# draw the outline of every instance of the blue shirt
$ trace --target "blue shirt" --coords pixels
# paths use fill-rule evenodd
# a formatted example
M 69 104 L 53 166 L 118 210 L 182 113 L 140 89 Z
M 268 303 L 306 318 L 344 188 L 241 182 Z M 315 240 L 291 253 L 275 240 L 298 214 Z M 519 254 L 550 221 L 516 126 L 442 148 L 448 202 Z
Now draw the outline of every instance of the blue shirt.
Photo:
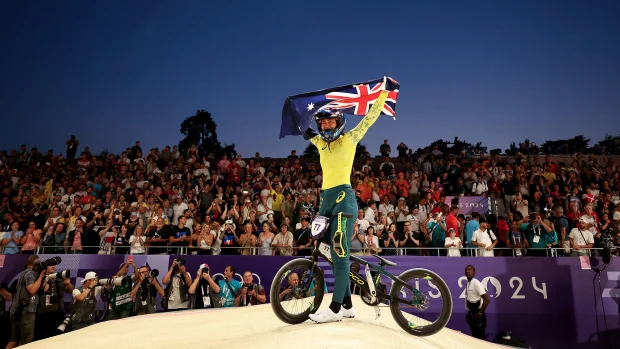
M 15 243 L 11 237 L 11 231 L 8 231 L 4 233 L 3 239 L 11 239 L 8 244 L 4 247 L 4 253 L 5 255 L 12 254 L 18 254 L 19 252 L 18 244 Z M 19 238 L 23 237 L 24 233 L 23 231 L 16 231 L 15 236 Z
M 223 307 L 234 307 L 235 296 L 238 295 L 242 285 L 239 281 L 234 279 L 229 282 L 233 292 L 229 289 L 228 285 L 224 279 L 217 281 L 221 291 L 217 294 L 221 297 L 220 298 L 223 303 Z M 234 291 L 235 295 L 233 295 Z
M 476 230 L 478 230 L 480 226 L 478 221 L 473 219 L 466 223 L 465 228 L 467 247 L 472 248 L 476 247 L 474 246 L 473 246 L 471 242 L 472 242 L 473 234 Z

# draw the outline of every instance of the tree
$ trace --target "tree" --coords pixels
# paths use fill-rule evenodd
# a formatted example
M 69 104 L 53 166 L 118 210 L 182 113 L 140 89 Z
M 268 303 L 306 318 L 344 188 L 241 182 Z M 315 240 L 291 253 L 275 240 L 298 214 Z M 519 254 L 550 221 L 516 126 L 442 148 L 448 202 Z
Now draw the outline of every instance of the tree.
M 482 141 L 475 144 L 471 144 L 466 141 L 461 140 L 456 136 L 452 142 L 440 139 L 435 141 L 428 146 L 424 148 L 419 148 L 413 153 L 417 156 L 421 156 L 425 151 L 428 152 L 432 151 L 435 146 L 437 146 L 439 151 L 440 151 L 444 154 L 450 154 L 457 155 L 464 151 L 472 154 L 476 148 L 480 153 L 486 153 L 487 147 L 482 145 Z
M 617 136 L 613 136 L 606 134 L 603 140 L 599 141 L 595 147 L 595 152 L 610 154 L 620 154 L 620 135 Z
M 235 144 L 227 145 L 222 146 L 217 137 L 216 131 L 217 126 L 209 112 L 204 110 L 198 110 L 195 115 L 186 118 L 181 124 L 180 132 L 185 135 L 184 139 L 179 142 L 179 151 L 184 155 L 192 145 L 196 145 L 201 156 L 211 154 L 217 158 L 226 155 L 230 157 L 236 156 Z
M 588 146 L 590 139 L 585 138 L 582 134 L 577 136 L 569 139 L 563 139 L 552 141 L 547 141 L 540 146 L 541 150 L 544 154 L 565 154 L 586 153 L 588 150 Z

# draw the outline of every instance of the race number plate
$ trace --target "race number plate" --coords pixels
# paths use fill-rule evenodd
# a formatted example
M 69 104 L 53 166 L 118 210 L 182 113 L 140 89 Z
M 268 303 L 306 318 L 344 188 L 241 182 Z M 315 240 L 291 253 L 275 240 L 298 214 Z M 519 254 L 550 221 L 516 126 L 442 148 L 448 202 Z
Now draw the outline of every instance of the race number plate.
M 331 259 L 331 248 L 328 244 L 321 242 L 319 246 L 319 252 L 324 256 L 329 259 Z
M 326 217 L 322 216 L 317 216 L 313 219 L 312 223 L 312 227 L 311 230 L 312 238 L 316 240 L 317 239 L 321 238 L 325 232 L 327 225 L 328 220 Z

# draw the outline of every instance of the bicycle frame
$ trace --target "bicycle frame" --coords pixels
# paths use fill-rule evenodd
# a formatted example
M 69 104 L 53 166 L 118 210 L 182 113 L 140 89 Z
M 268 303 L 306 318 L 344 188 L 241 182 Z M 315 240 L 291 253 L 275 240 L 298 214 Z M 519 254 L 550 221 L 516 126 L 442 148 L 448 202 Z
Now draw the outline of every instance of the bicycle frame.
M 396 276 L 385 270 L 383 262 L 379 265 L 369 262 L 356 256 L 349 256 L 349 260 L 356 262 L 367 267 L 365 277 L 355 272 L 350 270 L 349 275 L 349 279 L 355 282 L 363 290 L 369 295 L 373 296 L 382 301 L 385 300 L 401 303 L 408 305 L 417 305 L 425 300 L 424 295 L 418 290 L 412 287 Z M 399 284 L 413 292 L 417 296 L 411 301 L 407 301 L 397 297 L 393 297 L 385 293 L 378 288 L 381 279 L 381 275 L 385 276 L 392 280 L 392 288 L 395 284 Z M 312 280 L 314 276 L 314 269 L 318 267 L 319 258 L 326 260 L 333 269 L 333 260 L 321 252 L 320 248 L 322 244 L 329 247 L 330 246 L 317 240 L 318 243 L 315 247 L 311 256 L 313 267 L 311 271 L 309 280 Z M 370 269 L 377 272 L 375 280 L 371 280 Z

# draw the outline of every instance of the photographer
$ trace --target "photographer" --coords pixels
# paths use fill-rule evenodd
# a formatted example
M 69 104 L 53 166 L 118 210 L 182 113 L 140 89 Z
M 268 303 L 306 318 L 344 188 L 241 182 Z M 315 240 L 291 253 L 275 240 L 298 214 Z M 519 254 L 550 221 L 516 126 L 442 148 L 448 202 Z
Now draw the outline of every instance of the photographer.
M 253 275 L 251 271 L 245 271 L 243 277 L 243 284 L 240 292 L 237 296 L 235 300 L 235 306 L 250 306 L 262 304 L 266 303 L 266 296 L 264 288 L 262 285 L 253 283 Z
M 189 289 L 190 298 L 189 309 L 199 309 L 220 307 L 218 295 L 215 289 L 217 285 L 210 275 L 210 267 L 206 264 L 201 264 L 197 272 L 197 276 L 191 285 Z
M 103 287 L 98 285 L 98 277 L 96 273 L 91 271 L 87 273 L 85 277 L 82 281 L 82 286 L 74 289 L 72 293 L 74 303 L 73 301 L 71 312 L 72 330 L 76 330 L 87 327 L 94 324 L 97 305 L 97 297 L 101 295 Z
M 133 308 L 132 286 L 131 282 L 124 282 L 119 286 L 114 286 L 111 292 L 110 299 L 110 307 L 108 315 L 108 320 L 113 320 L 126 318 L 130 316 L 131 311 Z M 121 278 L 123 279 L 127 277 L 129 265 L 133 267 L 136 278 L 137 280 L 139 277 L 137 272 L 137 268 L 133 260 L 130 260 L 126 263 L 122 263 L 117 273 L 114 278 L 116 279 Z
M 156 268 L 152 272 L 148 266 L 143 266 L 139 268 L 137 281 L 135 282 L 131 293 L 131 297 L 134 301 L 134 312 L 138 315 L 151 314 L 156 313 L 157 309 L 156 298 L 158 294 L 162 297 L 166 295 L 163 288 L 159 283 L 157 279 L 159 272 Z
M 46 270 L 40 270 L 37 266 L 40 262 L 38 255 L 31 255 L 27 261 L 27 268 L 19 277 L 16 286 L 16 292 L 10 310 L 10 316 L 12 323 L 11 339 L 9 345 L 11 347 L 27 344 L 32 342 L 34 334 L 35 319 L 38 303 L 39 305 L 39 295 L 37 291 L 40 289 Z
M 0 328 L 3 329 L 10 328 L 9 314 L 6 310 L 6 302 L 11 302 L 13 298 L 11 293 L 10 293 L 8 285 L 4 282 L 0 282 Z M 4 348 L 10 339 L 10 331 L 2 330 L 0 333 L 0 348 Z
M 189 304 L 188 289 L 192 282 L 190 274 L 186 271 L 185 260 L 179 258 L 174 260 L 169 270 L 164 277 L 162 281 L 166 286 L 165 291 L 165 295 L 162 300 L 162 307 L 167 311 L 187 309 Z M 181 217 L 180 221 L 185 218 Z
M 68 272 L 64 272 L 64 279 L 63 274 L 59 273 L 60 275 L 56 274 L 56 265 L 46 267 L 45 278 L 39 291 L 39 309 L 36 316 L 35 336 L 33 337 L 37 340 L 52 337 L 59 334 L 57 328 L 63 321 L 65 317 L 64 298 L 65 293 L 71 294 L 75 288 L 70 281 Z

